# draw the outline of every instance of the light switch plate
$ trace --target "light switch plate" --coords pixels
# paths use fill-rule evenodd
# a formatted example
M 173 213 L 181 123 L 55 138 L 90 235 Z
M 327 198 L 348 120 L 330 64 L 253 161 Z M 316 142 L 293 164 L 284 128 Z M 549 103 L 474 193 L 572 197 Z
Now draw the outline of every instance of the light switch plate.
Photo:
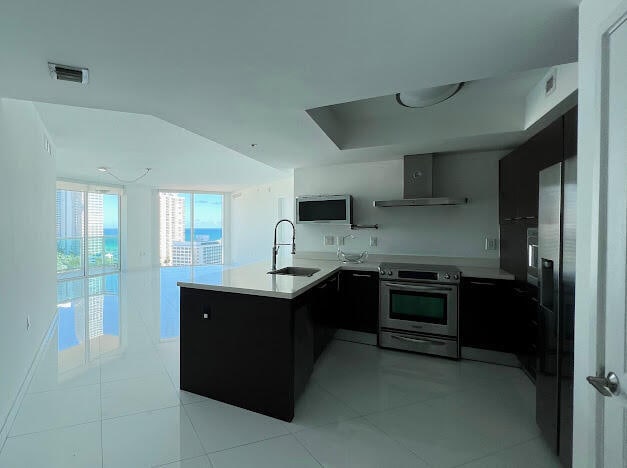
M 378 238 L 375 236 L 370 236 L 369 246 L 370 245 L 372 247 L 376 247 L 378 244 Z
M 497 239 L 495 238 L 490 238 L 486 237 L 485 240 L 485 250 L 488 251 L 492 251 L 497 250 Z
M 323 244 L 326 246 L 330 246 L 335 245 L 335 236 L 331 235 L 324 235 L 323 240 Z

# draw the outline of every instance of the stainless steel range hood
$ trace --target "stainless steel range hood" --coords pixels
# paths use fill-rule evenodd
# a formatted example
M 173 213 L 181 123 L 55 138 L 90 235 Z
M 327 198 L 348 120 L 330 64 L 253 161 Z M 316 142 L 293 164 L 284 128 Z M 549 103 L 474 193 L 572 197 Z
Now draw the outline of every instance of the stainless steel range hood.
M 397 200 L 380 200 L 372 202 L 375 207 L 421 206 L 450 205 L 454 205 L 467 204 L 468 198 L 446 197 L 433 197 L 433 154 L 424 154 L 422 155 L 410 155 L 404 156 L 403 167 L 404 176 L 403 179 L 403 199 Z

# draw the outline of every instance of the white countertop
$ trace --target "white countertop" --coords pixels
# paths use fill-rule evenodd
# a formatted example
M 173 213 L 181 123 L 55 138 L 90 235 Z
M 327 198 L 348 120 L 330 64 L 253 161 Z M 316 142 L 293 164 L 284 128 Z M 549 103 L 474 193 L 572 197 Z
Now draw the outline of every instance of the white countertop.
M 467 277 L 480 278 L 484 279 L 507 280 L 514 280 L 515 276 L 508 272 L 499 268 L 490 267 L 474 266 L 458 266 L 462 273 L 462 276 Z
M 288 261 L 282 261 L 277 267 L 294 266 L 316 268 L 321 269 L 310 277 L 300 277 L 281 275 L 271 275 L 267 273 L 270 269 L 269 262 L 263 262 L 222 270 L 220 278 L 211 282 L 199 283 L 177 282 L 180 287 L 247 294 L 252 295 L 289 299 L 296 297 L 318 284 L 336 272 L 342 270 L 353 270 L 378 271 L 379 262 L 368 262 L 360 264 L 343 264 L 337 261 L 294 258 Z M 512 275 L 498 268 L 478 266 L 459 266 L 463 276 L 490 279 L 501 279 L 510 280 L 515 279 Z

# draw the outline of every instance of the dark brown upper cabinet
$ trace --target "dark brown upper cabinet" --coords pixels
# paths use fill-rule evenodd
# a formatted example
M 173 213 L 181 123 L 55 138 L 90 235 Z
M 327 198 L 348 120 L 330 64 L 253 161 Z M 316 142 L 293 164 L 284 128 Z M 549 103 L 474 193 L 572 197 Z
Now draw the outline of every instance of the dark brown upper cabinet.
M 564 159 L 568 159 L 577 155 L 577 131 L 578 117 L 577 106 L 564 115 Z
M 500 160 L 499 167 L 499 219 L 501 224 L 511 222 L 526 220 L 530 222 L 537 220 L 538 212 L 538 192 L 539 188 L 538 179 L 541 170 L 563 160 L 565 152 L 565 117 L 561 117 L 547 127 L 518 148 Z M 576 133 L 576 107 L 573 111 L 575 116 L 575 135 Z

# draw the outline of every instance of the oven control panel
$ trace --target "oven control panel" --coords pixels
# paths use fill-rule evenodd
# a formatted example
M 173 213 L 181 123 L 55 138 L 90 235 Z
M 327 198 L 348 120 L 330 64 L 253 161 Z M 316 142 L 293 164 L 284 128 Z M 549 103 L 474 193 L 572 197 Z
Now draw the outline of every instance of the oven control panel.
M 392 264 L 382 263 L 379 268 L 380 280 L 392 280 L 416 282 L 459 283 L 461 276 L 461 272 L 454 267 L 435 265 Z

